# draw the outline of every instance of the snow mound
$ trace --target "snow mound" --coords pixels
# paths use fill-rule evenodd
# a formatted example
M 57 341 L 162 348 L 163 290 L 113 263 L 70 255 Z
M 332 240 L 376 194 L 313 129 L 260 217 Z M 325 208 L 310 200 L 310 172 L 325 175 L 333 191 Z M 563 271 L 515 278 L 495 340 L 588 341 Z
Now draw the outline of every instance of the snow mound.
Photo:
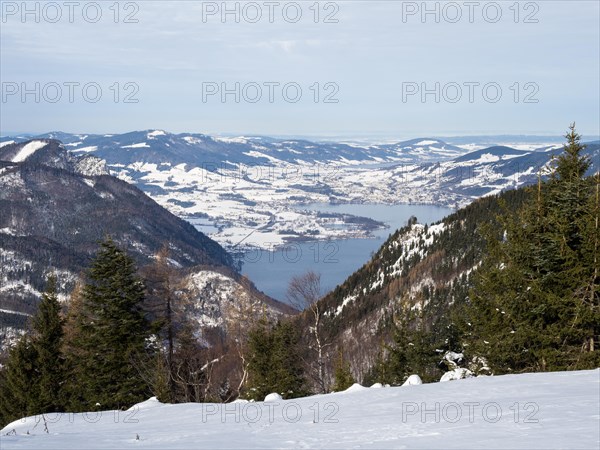
M 383 385 L 380 383 L 376 383 L 369 387 L 372 389 L 376 389 L 383 388 Z
M 347 393 L 365 391 L 364 390 L 370 389 L 368 388 L 363 386 L 358 383 L 354 383 L 354 384 L 342 392 L 344 392 Z
M 13 158 L 12 162 L 22 162 L 32 155 L 38 150 L 46 146 L 48 142 L 40 141 L 32 141 L 27 144 L 23 146 L 20 150 Z
M 143 402 L 136 404 L 127 410 L 130 411 L 135 411 L 149 409 L 159 407 L 165 405 L 159 401 L 158 401 L 157 397 L 152 397 L 147 400 Z
M 280 394 L 276 393 L 270 393 L 265 397 L 264 402 L 275 402 L 283 400 L 282 396 Z
M 420 375 L 412 374 L 414 375 L 410 375 L 406 381 L 404 382 L 402 386 L 420 385 L 424 384 L 419 376 Z
M 443 382 L 468 378 L 474 377 L 474 375 L 469 369 L 463 368 L 458 368 L 445 373 L 441 378 L 439 382 Z

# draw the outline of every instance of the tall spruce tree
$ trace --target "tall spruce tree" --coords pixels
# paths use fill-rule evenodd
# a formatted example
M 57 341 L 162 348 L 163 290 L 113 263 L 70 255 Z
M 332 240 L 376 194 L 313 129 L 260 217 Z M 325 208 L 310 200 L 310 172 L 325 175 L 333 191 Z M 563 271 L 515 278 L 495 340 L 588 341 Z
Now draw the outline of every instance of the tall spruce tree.
M 0 427 L 3 427 L 9 423 L 20 418 L 36 414 L 36 401 L 35 399 L 37 390 L 35 365 L 36 355 L 35 350 L 28 336 L 24 336 L 18 342 L 10 351 L 6 365 L 0 373 Z
M 63 333 L 63 321 L 61 317 L 61 309 L 57 296 L 55 276 L 50 276 L 37 311 L 31 322 L 31 333 L 22 337 L 14 348 L 10 351 L 7 363 L 0 376 L 0 423 L 5 424 L 10 421 L 29 415 L 57 412 L 63 410 L 63 402 L 62 389 L 64 377 L 63 364 L 64 358 L 61 350 Z
M 496 372 L 560 370 L 593 367 L 599 363 L 600 352 L 594 352 L 594 335 L 598 335 L 598 273 L 597 248 L 591 243 L 598 242 L 594 219 L 597 213 L 594 207 L 592 179 L 584 177 L 590 163 L 582 153 L 584 148 L 573 124 L 566 136 L 567 142 L 561 155 L 550 163 L 553 171 L 548 182 L 539 181 L 538 185 L 530 189 L 530 199 L 515 216 L 506 215 L 500 218 L 505 232 L 500 240 L 490 234 L 488 253 L 478 274 L 471 296 L 470 320 L 472 324 L 470 344 L 471 352 L 486 357 Z
M 600 364 L 600 352 L 594 350 L 595 341 L 600 333 L 600 281 L 598 277 L 598 186 L 598 174 L 594 177 L 584 176 L 591 165 L 589 158 L 582 155 L 585 146 L 580 143 L 581 137 L 576 133 L 574 123 L 566 136 L 568 141 L 563 152 L 554 163 L 555 169 L 549 184 L 549 205 L 553 212 L 554 239 L 561 264 L 560 290 L 564 293 L 560 311 L 564 327 L 560 349 L 566 356 L 567 368 L 592 368 Z
M 58 300 L 56 285 L 56 278 L 53 274 L 48 280 L 47 288 L 43 295 L 36 314 L 33 319 L 33 334 L 32 343 L 36 358 L 35 362 L 37 386 L 36 411 L 40 413 L 57 412 L 63 409 L 63 403 L 62 388 L 64 380 L 64 356 L 62 352 L 63 330 L 64 321 L 61 315 L 61 306 Z
M 80 316 L 73 321 L 77 328 L 70 343 L 71 355 L 75 360 L 71 365 L 73 372 L 71 380 L 74 385 L 70 391 L 75 391 L 79 394 L 71 400 L 71 408 L 84 410 L 97 409 L 116 409 L 128 407 L 149 395 L 149 388 L 139 375 L 134 363 L 149 352 L 147 342 L 151 335 L 150 325 L 142 314 L 142 306 L 144 299 L 144 285 L 137 275 L 134 261 L 109 238 L 103 242 L 87 275 L 87 282 L 81 292 Z

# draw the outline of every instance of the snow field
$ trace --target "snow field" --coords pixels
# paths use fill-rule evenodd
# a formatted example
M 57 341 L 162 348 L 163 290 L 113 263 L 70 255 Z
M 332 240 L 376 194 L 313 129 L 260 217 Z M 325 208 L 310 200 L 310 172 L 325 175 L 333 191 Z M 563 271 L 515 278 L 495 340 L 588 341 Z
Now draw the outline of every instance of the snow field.
M 19 152 L 13 157 L 12 162 L 20 162 L 24 161 L 38 150 L 46 146 L 48 142 L 40 141 L 32 141 L 21 148 Z
M 40 417 L 32 417 L 11 423 L 0 432 L 3 449 L 34 448 L 38 449 L 131 448 L 159 449 L 210 448 L 495 448 L 584 448 L 597 449 L 600 443 L 600 369 L 590 371 L 541 373 L 473 378 L 442 383 L 383 388 L 380 384 L 367 389 L 357 385 L 345 392 L 288 400 L 278 400 L 274 395 L 270 402 L 238 402 L 230 404 L 190 404 L 164 405 L 152 399 L 125 411 L 108 411 L 95 413 L 46 415 L 48 434 Z

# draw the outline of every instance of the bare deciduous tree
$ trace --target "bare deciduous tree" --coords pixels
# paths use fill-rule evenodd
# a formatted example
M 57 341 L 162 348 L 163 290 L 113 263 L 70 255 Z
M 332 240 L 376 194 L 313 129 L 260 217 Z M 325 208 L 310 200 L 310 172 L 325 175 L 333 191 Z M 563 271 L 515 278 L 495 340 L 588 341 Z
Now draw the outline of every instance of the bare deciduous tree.
M 248 368 L 249 362 L 246 356 L 247 351 L 246 346 L 249 332 L 258 321 L 260 314 L 255 305 L 250 301 L 245 302 L 238 299 L 238 301 L 228 303 L 224 308 L 224 315 L 227 337 L 230 343 L 232 351 L 236 353 L 239 360 L 239 366 L 240 372 L 238 377 L 239 381 L 237 387 L 232 390 L 232 397 L 238 396 L 241 391 L 248 378 Z M 232 400 L 230 397 L 224 401 Z
M 287 298 L 290 303 L 298 309 L 303 311 L 307 310 L 310 315 L 311 324 L 310 329 L 311 341 L 311 347 L 316 353 L 316 359 L 313 364 L 310 364 L 312 375 L 316 382 L 322 394 L 329 391 L 329 383 L 325 373 L 325 350 L 331 343 L 325 342 L 322 324 L 322 315 L 323 311 L 319 302 L 322 296 L 321 281 L 321 275 L 313 271 L 309 271 L 302 275 L 293 277 L 289 284 L 287 292 Z

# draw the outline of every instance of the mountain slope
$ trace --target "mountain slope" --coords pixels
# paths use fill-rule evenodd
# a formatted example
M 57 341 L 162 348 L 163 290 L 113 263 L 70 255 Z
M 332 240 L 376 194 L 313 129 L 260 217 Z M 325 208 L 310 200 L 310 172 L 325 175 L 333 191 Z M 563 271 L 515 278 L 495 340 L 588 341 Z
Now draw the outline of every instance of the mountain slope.
M 250 284 L 243 283 L 228 253 L 215 242 L 189 224 L 161 207 L 136 187 L 109 175 L 85 175 L 80 172 L 96 173 L 99 164 L 87 157 L 73 159 L 58 141 L 48 140 L 2 146 L 0 156 L 9 161 L 0 161 L 0 327 L 22 328 L 26 315 L 33 312 L 50 272 L 56 273 L 62 299 L 72 288 L 79 275 L 88 265 L 98 246 L 97 242 L 109 235 L 133 256 L 140 266 L 151 263 L 162 246 L 168 243 L 170 263 L 176 268 L 196 273 L 211 273 L 216 270 L 224 274 L 221 282 L 235 287 L 235 292 L 245 291 L 249 301 L 266 304 L 276 312 L 290 312 L 289 308 L 263 296 Z M 204 298 L 203 307 L 196 310 L 199 323 L 219 314 L 223 298 Z
M 479 266 L 485 247 L 483 230 L 486 224 L 494 224 L 496 217 L 502 210 L 500 203 L 504 203 L 509 210 L 517 208 L 528 195 L 524 188 L 481 199 L 429 227 L 418 224 L 416 217 L 405 227 L 394 232 L 366 264 L 322 300 L 323 323 L 327 333 L 326 340 L 351 357 L 352 369 L 358 379 L 362 379 L 373 365 L 380 351 L 382 342 L 390 342 L 392 338 L 394 317 L 402 310 L 411 310 L 419 313 L 424 319 L 422 326 L 439 334 L 440 351 L 457 349 L 444 348 L 444 342 L 451 330 L 450 307 L 465 302 L 471 285 L 470 273 Z

